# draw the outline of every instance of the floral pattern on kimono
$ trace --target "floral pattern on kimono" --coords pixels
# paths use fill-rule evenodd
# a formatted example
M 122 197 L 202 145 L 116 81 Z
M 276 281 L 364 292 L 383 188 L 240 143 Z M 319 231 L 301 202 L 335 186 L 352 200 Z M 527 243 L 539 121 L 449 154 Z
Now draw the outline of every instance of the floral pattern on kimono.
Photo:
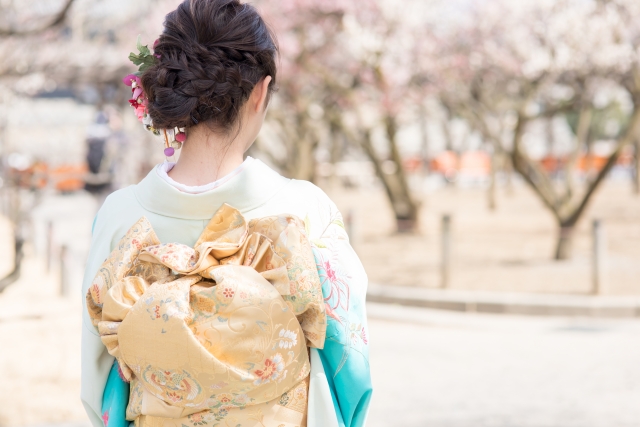
M 321 280 L 327 320 L 326 340 L 323 348 L 319 352 L 329 384 L 340 426 L 351 427 L 362 427 L 365 423 L 372 390 L 370 375 L 368 337 L 365 306 L 367 278 L 355 253 L 348 242 L 348 237 L 340 213 L 336 211 L 320 238 L 312 240 L 312 247 L 319 276 Z
M 255 220 L 248 224 L 237 210 L 224 204 L 210 221 L 194 248 L 178 244 L 160 244 L 146 218 L 142 218 L 132 227 L 100 270 L 87 294 L 89 314 L 110 354 L 115 356 L 125 381 L 131 381 L 126 419 L 135 420 L 136 426 L 151 426 L 178 423 L 183 426 L 231 424 L 236 427 L 246 427 L 262 424 L 288 427 L 305 426 L 310 370 L 307 346 L 323 347 L 326 330 L 322 290 L 313 255 L 302 221 L 288 214 Z M 103 403 L 105 425 L 115 426 L 125 421 Z M 109 379 L 105 396 L 110 396 L 109 387 L 118 377 Z

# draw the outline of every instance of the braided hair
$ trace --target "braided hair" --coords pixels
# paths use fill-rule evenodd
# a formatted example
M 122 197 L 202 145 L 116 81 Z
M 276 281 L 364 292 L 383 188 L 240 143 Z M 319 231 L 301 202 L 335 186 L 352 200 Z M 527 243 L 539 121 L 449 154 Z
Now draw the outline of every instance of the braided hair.
M 238 122 L 240 109 L 247 100 L 256 84 L 264 77 L 271 76 L 269 95 L 276 89 L 276 61 L 277 48 L 275 37 L 254 7 L 236 0 L 186 0 L 166 16 L 163 32 L 154 48 L 157 59 L 155 64 L 144 72 L 141 78 L 143 88 L 148 98 L 148 110 L 155 127 L 159 129 L 184 128 L 207 122 L 222 131 L 228 131 Z

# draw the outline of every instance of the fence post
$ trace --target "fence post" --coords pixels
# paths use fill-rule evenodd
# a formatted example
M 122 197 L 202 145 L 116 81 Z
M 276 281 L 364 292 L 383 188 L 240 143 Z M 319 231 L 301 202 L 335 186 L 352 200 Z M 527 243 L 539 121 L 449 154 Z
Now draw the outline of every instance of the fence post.
M 45 249 L 46 263 L 46 273 L 50 273 L 53 261 L 52 259 L 53 245 L 53 223 L 50 219 L 48 222 L 47 220 L 46 231 Z
M 69 295 L 69 289 L 67 265 L 67 245 L 61 245 L 59 252 L 59 263 L 60 287 L 60 296 L 65 297 Z
M 12 194 L 11 213 L 10 217 L 14 224 L 19 224 L 20 222 L 21 205 L 20 200 L 20 196 L 19 189 L 14 186 Z
M 605 275 L 606 271 L 606 242 L 604 229 L 600 219 L 594 219 L 592 226 L 593 251 L 592 254 L 592 292 L 596 295 L 600 295 L 604 293 L 606 282 Z
M 441 234 L 441 287 L 444 289 L 448 288 L 450 284 L 450 275 L 451 253 L 451 218 L 449 214 L 442 215 Z

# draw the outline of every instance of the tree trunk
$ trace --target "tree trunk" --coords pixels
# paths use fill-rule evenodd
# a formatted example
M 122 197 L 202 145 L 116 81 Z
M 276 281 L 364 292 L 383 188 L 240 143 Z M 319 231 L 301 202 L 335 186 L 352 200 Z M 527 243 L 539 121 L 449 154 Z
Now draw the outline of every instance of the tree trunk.
M 551 211 L 559 222 L 560 229 L 555 259 L 560 260 L 569 258 L 571 254 L 571 245 L 574 228 L 584 213 L 592 197 L 609 172 L 613 168 L 625 146 L 634 142 L 637 134 L 640 130 L 640 109 L 636 104 L 627 129 L 623 135 L 618 139 L 616 149 L 608 158 L 604 166 L 596 173 L 594 178 L 588 182 L 586 190 L 580 198 L 562 199 L 558 196 L 557 192 L 542 169 L 521 150 L 522 137 L 528 120 L 520 114 L 514 131 L 513 148 L 511 155 L 514 168 L 523 177 L 525 181 Z
M 288 176 L 294 179 L 304 180 L 314 182 L 315 180 L 315 166 L 316 164 L 314 155 L 315 149 L 315 144 L 311 141 L 307 138 L 302 138 L 298 143 L 295 158 L 293 162 L 287 162 L 291 167 Z
M 427 124 L 426 116 L 427 116 L 426 108 L 422 102 L 419 109 L 419 121 L 421 137 L 421 155 L 423 175 L 427 176 L 429 172 L 429 140 Z
M 401 163 L 398 162 L 399 155 L 395 144 L 395 140 L 389 141 L 390 145 L 391 157 L 395 165 L 395 169 L 391 174 L 382 167 L 382 163 L 375 151 L 371 143 L 369 133 L 366 131 L 362 140 L 362 145 L 366 153 L 373 164 L 377 175 L 382 183 L 394 213 L 396 220 L 397 232 L 409 232 L 414 231 L 417 224 L 418 210 L 418 206 L 411 196 L 404 172 Z
M 580 110 L 578 120 L 576 127 L 574 142 L 574 146 L 564 166 L 565 182 L 565 193 L 563 197 L 567 200 L 569 200 L 573 197 L 575 186 L 573 174 L 575 166 L 582 149 L 582 147 L 588 145 L 588 139 L 593 117 L 593 110 L 588 106 L 583 106 Z
M 251 146 L 249 154 L 258 152 L 267 157 L 272 164 L 286 177 L 290 178 L 315 182 L 316 176 L 316 164 L 315 151 L 319 142 L 317 135 L 304 114 L 298 114 L 293 117 L 296 120 L 289 120 L 283 115 L 277 115 L 273 114 L 270 118 L 278 123 L 280 131 L 277 135 L 285 148 L 285 157 L 277 156 L 266 146 L 261 138 L 256 138 L 256 143 Z
M 409 194 L 402 166 L 397 164 L 393 173 L 383 170 L 382 162 L 374 151 L 367 134 L 363 143 L 364 148 L 374 165 L 376 172 L 382 183 L 394 213 L 398 232 L 410 232 L 414 230 L 417 224 L 418 207 Z
M 396 218 L 397 228 L 398 232 L 410 232 L 414 231 L 417 225 L 418 205 L 413 199 L 403 167 L 401 157 L 397 145 L 397 124 L 394 117 L 387 116 L 385 120 L 385 125 L 391 159 L 396 166 L 393 174 L 383 174 L 388 180 L 390 189 L 394 189 L 391 200 Z
M 404 171 L 396 140 L 397 126 L 394 117 L 386 117 L 384 123 L 386 132 L 390 158 L 386 160 L 393 163 L 394 167 L 392 171 L 383 167 L 384 161 L 380 159 L 374 148 L 370 138 L 370 131 L 366 129 L 356 135 L 352 130 L 345 126 L 340 115 L 332 115 L 332 121 L 348 140 L 359 143 L 367 156 L 373 164 L 376 174 L 382 183 L 394 213 L 398 232 L 411 232 L 415 230 L 417 223 L 419 206 L 412 196 Z
M 454 147 L 453 136 L 450 128 L 452 120 L 452 114 L 451 110 L 448 105 L 442 104 L 445 111 L 445 117 L 441 124 L 441 130 L 443 134 L 445 141 L 445 149 L 448 151 L 455 151 Z
M 393 209 L 396 221 L 396 227 L 398 232 L 414 232 L 417 225 L 417 219 L 418 209 L 417 204 L 413 201 L 408 193 L 402 189 L 402 182 L 403 178 L 397 172 L 393 174 L 383 174 L 383 183 Z
M 548 118 L 545 122 L 545 136 L 547 140 L 547 156 L 552 157 L 555 153 L 555 148 L 556 142 L 555 133 L 553 127 L 553 118 Z
M 513 180 L 514 170 L 513 163 L 511 157 L 505 154 L 501 156 L 502 158 L 502 170 L 505 176 L 506 188 L 506 193 L 509 197 L 514 195 L 514 187 Z
M 490 165 L 489 186 L 487 190 L 488 203 L 488 207 L 490 211 L 495 211 L 496 207 L 496 159 L 497 155 L 496 150 L 492 148 L 490 154 Z
M 330 161 L 332 168 L 331 173 L 329 179 L 330 184 L 330 188 L 334 189 L 338 188 L 339 184 L 339 178 L 337 174 L 337 170 L 336 165 L 340 160 L 342 156 L 343 146 L 343 135 L 340 133 L 335 124 L 331 123 L 330 126 L 331 144 L 330 157 Z
M 567 224 L 560 224 L 555 254 L 555 260 L 563 260 L 570 259 L 572 254 L 575 225 Z

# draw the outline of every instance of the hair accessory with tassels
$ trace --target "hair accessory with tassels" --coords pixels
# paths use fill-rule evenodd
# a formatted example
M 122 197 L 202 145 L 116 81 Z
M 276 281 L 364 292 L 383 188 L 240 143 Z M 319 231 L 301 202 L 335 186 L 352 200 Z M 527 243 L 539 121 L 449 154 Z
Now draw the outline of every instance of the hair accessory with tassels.
M 138 36 L 137 43 L 138 53 L 130 53 L 129 58 L 134 65 L 138 66 L 138 70 L 135 72 L 126 76 L 123 80 L 124 84 L 131 87 L 132 93 L 132 98 L 128 101 L 135 110 L 138 120 L 142 122 L 147 130 L 151 131 L 156 135 L 160 135 L 160 131 L 154 127 L 148 111 L 148 99 L 142 87 L 140 77 L 144 71 L 155 64 L 160 55 L 152 52 L 147 45 L 142 45 L 140 36 Z M 164 152 L 165 156 L 170 157 L 175 154 L 175 150 L 179 150 L 186 139 L 186 135 L 184 129 L 175 128 L 170 130 L 163 130 L 165 142 L 165 147 Z M 169 142 L 169 133 L 173 134 L 173 141 Z M 160 40 L 155 40 L 153 47 L 155 48 Z

